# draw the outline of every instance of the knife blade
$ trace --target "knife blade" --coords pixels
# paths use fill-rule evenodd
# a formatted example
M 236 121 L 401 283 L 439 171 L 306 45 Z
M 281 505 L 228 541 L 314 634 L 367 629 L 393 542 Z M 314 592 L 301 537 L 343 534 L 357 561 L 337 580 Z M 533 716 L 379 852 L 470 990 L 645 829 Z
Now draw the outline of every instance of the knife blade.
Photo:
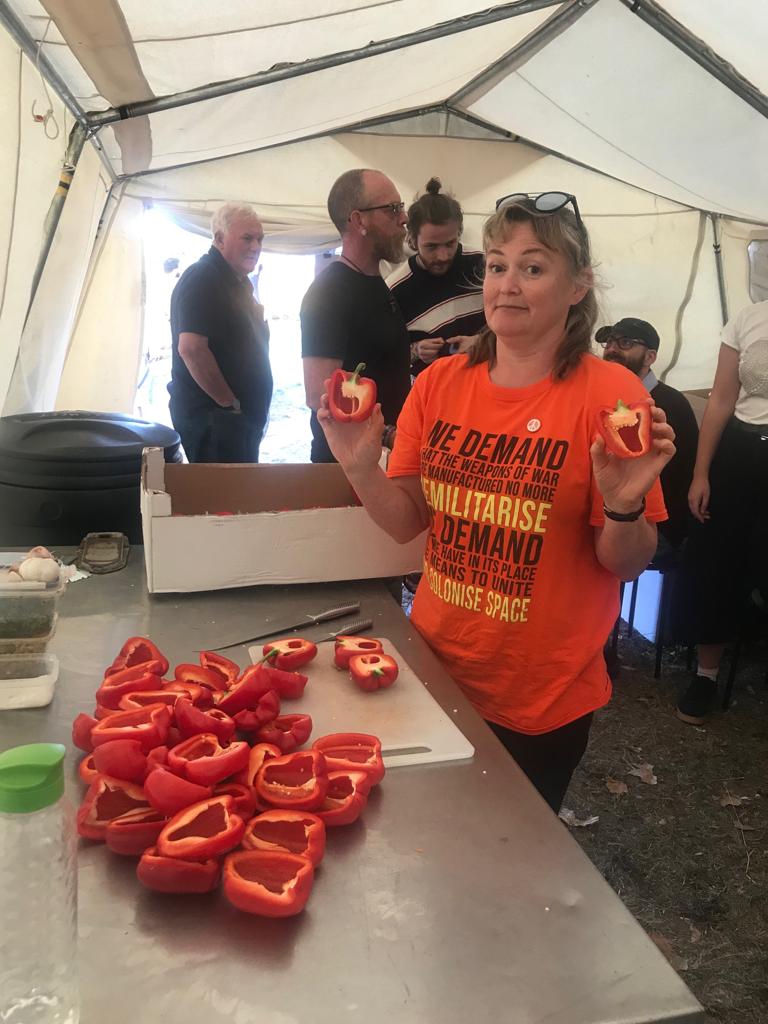
M 206 648 L 212 651 L 220 651 L 291 631 L 292 630 L 314 625 L 360 612 L 360 602 L 348 605 L 332 608 L 315 615 L 307 612 L 300 620 L 268 629 L 247 638 L 216 647 Z M 323 639 L 333 639 L 332 635 Z M 341 629 L 339 633 L 344 633 L 345 629 Z

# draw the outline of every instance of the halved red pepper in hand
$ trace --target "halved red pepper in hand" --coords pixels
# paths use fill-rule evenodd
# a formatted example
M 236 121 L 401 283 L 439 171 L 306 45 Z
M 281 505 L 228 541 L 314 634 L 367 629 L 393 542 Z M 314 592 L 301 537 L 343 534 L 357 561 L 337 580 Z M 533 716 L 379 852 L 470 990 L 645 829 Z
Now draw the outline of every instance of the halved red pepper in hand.
M 242 841 L 243 848 L 273 851 L 286 851 L 306 857 L 316 866 L 323 858 L 326 842 L 326 830 L 324 822 L 315 814 L 310 812 L 280 809 L 272 809 L 264 812 L 251 819 L 246 828 Z
M 93 753 L 94 764 L 98 773 L 126 781 L 141 782 L 146 774 L 147 757 L 141 744 L 137 740 L 129 739 L 116 739 L 98 746 Z
M 169 664 L 167 659 L 152 641 L 145 637 L 138 636 L 129 638 L 123 645 L 120 651 L 105 674 L 140 665 L 145 666 L 147 671 L 162 676 L 167 672 Z
M 127 812 L 140 809 L 147 810 L 149 806 L 143 788 L 132 783 L 99 774 L 91 784 L 77 812 L 77 830 L 80 835 L 90 839 L 103 840 L 109 822 Z
M 317 645 L 310 641 L 296 637 L 290 637 L 270 642 L 264 645 L 262 652 L 267 664 L 283 671 L 293 671 L 308 663 L 316 657 L 318 650 Z
M 303 910 L 311 892 L 314 876 L 314 867 L 309 859 L 295 854 L 281 851 L 247 850 L 229 854 L 225 859 L 223 874 L 223 886 L 225 895 L 234 906 L 245 912 L 268 917 L 285 917 L 297 914 Z
M 96 701 L 103 707 L 118 711 L 120 700 L 125 694 L 136 691 L 143 691 L 160 690 L 162 683 L 160 675 L 147 671 L 143 665 L 137 665 L 116 671 L 106 676 L 96 692 Z
M 325 757 L 328 771 L 365 771 L 370 777 L 372 786 L 378 784 L 384 776 L 385 771 L 380 740 L 375 736 L 367 734 L 349 733 L 336 733 L 320 737 L 312 744 L 312 749 L 319 750 Z
M 163 704 L 153 704 L 134 711 L 118 711 L 98 721 L 91 731 L 91 741 L 95 747 L 115 739 L 136 739 L 146 752 L 164 743 L 169 731 L 172 712 L 170 708 Z
M 361 654 L 371 654 L 383 651 L 382 642 L 377 639 L 351 635 L 338 636 L 335 641 L 334 658 L 334 665 L 340 669 L 348 669 L 351 657 Z
M 227 686 L 226 680 L 221 673 L 193 663 L 181 663 L 175 667 L 174 674 L 176 682 L 191 683 L 205 687 L 214 693 L 223 692 Z
M 78 766 L 78 774 L 80 778 L 85 784 L 89 786 L 99 774 L 95 766 L 93 759 L 93 753 L 89 753 L 81 760 Z
M 195 860 L 218 856 L 232 849 L 239 844 L 246 827 L 241 817 L 233 812 L 234 802 L 230 795 L 212 797 L 190 806 L 179 812 L 170 820 L 158 836 L 157 847 L 159 855 Z
M 628 405 L 619 399 L 615 408 L 602 408 L 598 414 L 598 429 L 604 440 L 607 449 L 619 458 L 637 458 L 650 451 L 651 443 L 652 413 L 651 413 L 652 399 L 648 398 Z
M 106 828 L 105 837 L 106 844 L 113 852 L 126 856 L 141 856 L 147 848 L 153 846 L 167 819 L 152 808 L 146 810 L 134 810 L 110 821 Z
M 328 788 L 323 803 L 313 812 L 328 826 L 338 826 L 350 824 L 356 821 L 366 806 L 371 785 L 370 777 L 364 771 L 334 771 L 328 773 Z
M 234 776 L 232 781 L 254 788 L 256 775 L 262 766 L 267 760 L 282 756 L 282 751 L 275 744 L 258 743 L 250 749 L 248 765 Z
M 237 730 L 245 733 L 256 732 L 277 717 L 280 711 L 280 700 L 275 690 L 267 690 L 252 707 L 237 712 L 234 717 Z
M 190 806 L 212 796 L 212 787 L 199 785 L 177 775 L 164 766 L 157 766 L 147 776 L 144 782 L 145 795 L 151 806 L 165 816 L 169 817 Z
M 245 785 L 231 781 L 224 781 L 216 785 L 214 789 L 214 795 L 230 795 L 234 802 L 234 811 L 245 821 L 250 820 L 257 811 L 257 799 L 252 789 Z
M 328 783 L 325 757 L 318 751 L 301 751 L 265 761 L 256 777 L 255 788 L 257 797 L 269 806 L 297 810 L 312 810 L 321 805 L 326 793 Z
M 206 893 L 216 889 L 220 876 L 220 862 L 215 858 L 200 860 L 188 860 L 160 855 L 155 847 L 151 847 L 143 853 L 137 867 L 137 876 L 144 886 L 158 892 L 179 894 Z
M 210 707 L 214 704 L 213 692 L 210 688 L 191 682 L 182 682 L 178 680 L 173 680 L 163 683 L 163 691 L 175 692 L 187 697 L 194 705 L 205 709 Z
M 328 408 L 334 419 L 343 422 L 362 422 L 370 417 L 376 404 L 377 390 L 376 383 L 372 379 L 359 376 L 365 368 L 365 363 L 359 363 L 353 373 L 338 369 L 332 374 L 328 388 Z
M 274 686 L 264 670 L 264 666 L 258 664 L 247 667 L 231 689 L 217 696 L 217 706 L 232 717 L 239 711 L 250 709 L 256 706 L 261 696 L 269 690 L 273 690 Z
M 223 689 L 229 688 L 235 681 L 240 673 L 240 667 L 232 660 L 216 652 L 210 651 L 202 651 L 199 658 L 201 666 L 210 671 L 220 675 L 224 684 Z
M 168 759 L 168 767 L 173 771 L 200 785 L 211 786 L 240 771 L 247 765 L 250 751 L 247 743 L 239 741 L 223 747 L 214 733 L 206 733 L 190 737 L 169 750 Z
M 295 671 L 287 671 L 265 664 L 261 667 L 276 691 L 280 699 L 297 699 L 302 696 L 308 680 L 307 676 Z
M 163 689 L 132 692 L 123 695 L 119 702 L 119 710 L 137 710 L 151 704 L 162 703 L 173 709 L 176 702 L 184 694 Z
M 93 744 L 91 740 L 91 732 L 93 728 L 97 723 L 97 719 L 84 713 L 79 713 L 73 721 L 72 730 L 72 743 L 79 749 L 89 754 L 93 749 Z
M 186 738 L 203 733 L 214 733 L 222 744 L 227 743 L 234 734 L 236 726 L 234 719 L 218 708 L 203 710 L 194 706 L 189 700 L 180 696 L 175 705 L 174 710 L 176 725 L 182 737 Z
M 350 659 L 349 668 L 351 678 L 360 689 L 369 692 L 390 687 L 397 678 L 399 670 L 396 660 L 388 655 L 381 653 L 357 655 Z

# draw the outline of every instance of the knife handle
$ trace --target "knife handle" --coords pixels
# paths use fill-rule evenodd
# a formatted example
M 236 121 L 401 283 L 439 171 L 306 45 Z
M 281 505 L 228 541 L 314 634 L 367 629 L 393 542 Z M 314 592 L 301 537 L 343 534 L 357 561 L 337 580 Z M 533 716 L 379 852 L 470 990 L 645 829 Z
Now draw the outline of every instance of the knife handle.
M 339 618 L 345 615 L 359 613 L 360 609 L 360 602 L 350 605 L 333 608 L 316 615 L 308 615 L 308 618 L 312 619 L 312 624 Z
M 373 624 L 372 620 L 368 619 L 358 619 L 346 624 L 338 630 L 330 634 L 324 639 L 328 641 L 333 640 L 342 635 L 355 635 L 371 628 Z

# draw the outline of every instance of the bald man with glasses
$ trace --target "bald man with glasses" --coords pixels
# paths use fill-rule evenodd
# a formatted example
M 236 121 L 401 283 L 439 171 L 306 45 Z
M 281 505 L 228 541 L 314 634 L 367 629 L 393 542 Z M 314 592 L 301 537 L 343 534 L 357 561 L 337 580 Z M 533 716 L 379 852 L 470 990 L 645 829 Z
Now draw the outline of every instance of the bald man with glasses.
M 338 368 L 352 372 L 359 363 L 365 363 L 364 375 L 375 380 L 386 426 L 382 442 L 391 448 L 397 418 L 410 388 L 410 340 L 405 320 L 381 274 L 380 262 L 396 263 L 403 262 L 406 216 L 401 198 L 393 182 L 377 169 L 354 169 L 340 176 L 332 187 L 328 199 L 328 212 L 342 239 L 342 255 L 319 274 L 306 293 L 300 312 L 306 401 L 311 411 L 312 449 L 311 462 L 335 462 L 316 417 L 327 378 Z

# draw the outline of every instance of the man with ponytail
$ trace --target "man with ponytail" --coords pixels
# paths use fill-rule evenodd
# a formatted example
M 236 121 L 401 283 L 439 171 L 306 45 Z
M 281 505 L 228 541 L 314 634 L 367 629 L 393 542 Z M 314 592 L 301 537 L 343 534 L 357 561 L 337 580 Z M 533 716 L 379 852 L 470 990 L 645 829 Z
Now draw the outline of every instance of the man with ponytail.
M 415 377 L 436 359 L 460 351 L 485 325 L 482 296 L 483 253 L 464 250 L 460 241 L 463 228 L 463 211 L 458 201 L 448 193 L 442 192 L 440 179 L 433 177 L 427 182 L 424 193 L 408 208 L 407 243 L 416 253 L 404 264 L 395 270 L 387 280 L 406 320 L 411 341 L 411 373 Z

